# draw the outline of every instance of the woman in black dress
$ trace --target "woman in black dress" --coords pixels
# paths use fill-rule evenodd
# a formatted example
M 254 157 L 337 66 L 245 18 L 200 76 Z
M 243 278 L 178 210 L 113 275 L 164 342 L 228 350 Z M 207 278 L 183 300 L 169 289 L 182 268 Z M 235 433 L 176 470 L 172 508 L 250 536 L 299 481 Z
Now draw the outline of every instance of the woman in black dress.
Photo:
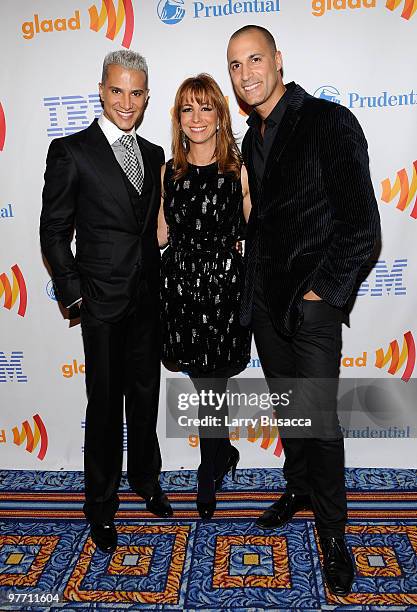
M 183 81 L 176 95 L 173 113 L 173 157 L 162 170 L 163 197 L 158 226 L 158 238 L 161 246 L 169 245 L 162 257 L 162 300 L 163 362 L 189 374 L 197 391 L 226 392 L 228 378 L 244 370 L 250 358 L 250 331 L 239 324 L 239 306 L 243 277 L 243 259 L 236 245 L 243 235 L 250 208 L 247 175 L 232 133 L 228 104 L 216 82 L 206 73 Z M 200 427 L 200 445 L 201 461 L 198 471 L 197 507 L 201 518 L 210 518 L 215 510 L 215 493 L 221 486 L 223 478 L 231 468 L 233 476 L 240 454 L 230 443 L 227 425 L 210 429 Z M 214 414 L 223 420 L 227 413 L 227 402 L 219 410 L 199 404 L 199 418 Z

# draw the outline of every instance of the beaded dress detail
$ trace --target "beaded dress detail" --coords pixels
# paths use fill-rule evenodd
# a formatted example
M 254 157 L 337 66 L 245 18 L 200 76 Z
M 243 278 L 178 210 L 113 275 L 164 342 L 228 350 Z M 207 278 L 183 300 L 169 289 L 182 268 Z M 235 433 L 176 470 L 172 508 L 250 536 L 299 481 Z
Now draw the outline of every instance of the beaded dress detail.
M 161 295 L 163 342 L 163 359 L 178 364 L 182 370 L 194 376 L 203 375 L 215 371 L 222 371 L 222 375 L 232 376 L 244 370 L 250 358 L 250 331 L 239 324 L 239 307 L 243 282 L 243 258 L 234 246 L 243 235 L 245 223 L 243 216 L 241 182 L 230 174 L 218 174 L 217 162 L 206 166 L 196 166 L 189 164 L 187 174 L 180 179 L 173 181 L 172 160 L 167 163 L 164 181 L 164 211 L 169 230 L 169 245 L 162 255 L 162 272 Z

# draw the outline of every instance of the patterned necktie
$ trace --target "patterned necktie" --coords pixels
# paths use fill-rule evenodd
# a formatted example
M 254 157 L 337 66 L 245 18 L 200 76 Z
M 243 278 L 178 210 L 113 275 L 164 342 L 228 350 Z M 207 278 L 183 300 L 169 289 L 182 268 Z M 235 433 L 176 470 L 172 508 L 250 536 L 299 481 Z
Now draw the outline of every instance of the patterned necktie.
M 128 179 L 138 192 L 140 194 L 142 190 L 144 179 L 142 169 L 134 149 L 133 140 L 133 135 L 124 135 L 119 138 L 119 140 L 126 150 L 123 160 L 123 169 Z

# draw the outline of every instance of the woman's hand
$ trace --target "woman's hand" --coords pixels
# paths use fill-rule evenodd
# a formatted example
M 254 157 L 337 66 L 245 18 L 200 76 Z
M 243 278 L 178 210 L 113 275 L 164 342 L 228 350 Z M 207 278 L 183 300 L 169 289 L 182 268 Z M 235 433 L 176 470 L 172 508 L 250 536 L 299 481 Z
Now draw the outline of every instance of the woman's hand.
M 303 297 L 304 300 L 317 301 L 322 301 L 322 298 L 316 294 L 313 290 L 311 290 L 307 292 Z
M 166 165 L 164 164 L 161 168 L 161 202 L 159 211 L 158 216 L 158 221 L 157 234 L 158 244 L 160 248 L 164 248 L 168 243 L 169 233 L 169 229 L 166 223 L 163 206 L 164 198 L 164 177 Z
M 246 222 L 248 222 L 249 217 L 251 210 L 251 202 L 249 189 L 248 176 L 247 171 L 245 165 L 242 165 L 241 170 L 241 180 L 243 200 L 243 212 Z

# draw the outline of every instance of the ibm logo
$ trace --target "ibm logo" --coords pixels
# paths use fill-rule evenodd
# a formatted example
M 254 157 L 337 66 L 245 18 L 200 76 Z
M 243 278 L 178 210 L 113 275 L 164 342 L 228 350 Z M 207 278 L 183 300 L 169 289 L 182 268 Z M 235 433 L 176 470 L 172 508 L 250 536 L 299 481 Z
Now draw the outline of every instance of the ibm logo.
M 390 270 L 386 260 L 378 260 L 375 264 L 366 280 L 362 282 L 357 295 L 360 296 L 369 295 L 372 297 L 381 297 L 385 295 L 393 295 L 397 296 L 406 295 L 406 287 L 404 283 L 403 273 L 408 263 L 408 259 L 395 259 Z
M 44 97 L 44 106 L 49 110 L 49 126 L 47 130 L 48 137 L 55 138 L 70 135 L 88 127 L 94 119 L 100 116 L 102 111 L 102 107 L 98 93 L 89 94 L 85 97 L 80 95 L 56 97 Z
M 21 351 L 12 351 L 10 359 L 7 359 L 4 352 L 0 351 L 0 383 L 17 382 L 25 383 L 28 381 L 28 377 L 23 372 L 22 366 L 23 352 Z

